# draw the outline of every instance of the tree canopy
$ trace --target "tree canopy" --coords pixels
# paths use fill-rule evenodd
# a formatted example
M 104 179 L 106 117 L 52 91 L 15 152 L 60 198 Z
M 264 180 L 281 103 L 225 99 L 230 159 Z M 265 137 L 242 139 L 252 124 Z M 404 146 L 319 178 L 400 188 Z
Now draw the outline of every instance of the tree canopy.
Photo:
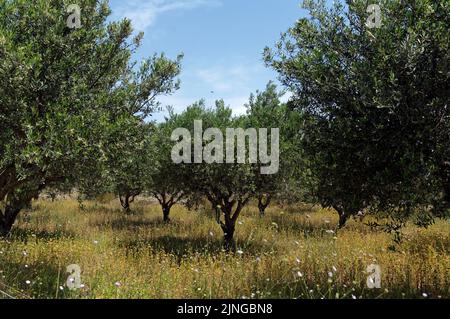
M 449 62 L 449 3 L 445 1 L 416 0 L 412 1 L 381 1 L 382 25 L 372 29 L 366 23 L 368 15 L 366 1 L 337 2 L 329 9 L 323 1 L 304 1 L 305 8 L 309 10 L 310 17 L 301 19 L 285 33 L 274 49 L 265 49 L 266 63 L 280 73 L 280 80 L 294 93 L 289 105 L 303 114 L 305 121 L 301 128 L 304 132 L 303 147 L 316 183 L 314 194 L 323 205 L 334 207 L 340 214 L 340 226 L 344 225 L 348 217 L 366 208 L 378 212 L 383 212 L 400 223 L 407 216 L 418 215 L 420 224 L 432 221 L 432 215 L 442 216 L 449 207 L 449 181 L 450 109 L 448 104 Z
M 69 180 L 78 181 L 98 170 L 102 161 L 108 161 L 106 146 L 119 141 L 107 139 L 108 132 L 125 132 L 131 130 L 157 106 L 156 95 L 169 93 L 179 86 L 175 79 L 180 69 L 180 57 L 176 60 L 167 59 L 164 55 L 155 55 L 139 65 L 130 59 L 142 40 L 142 34 L 132 37 L 132 27 L 130 21 L 106 22 L 111 12 L 106 2 L 91 0 L 78 1 L 83 8 L 82 28 L 72 29 L 66 25 L 68 1 L 26 0 L 3 1 L 0 11 L 0 117 L 2 128 L 0 134 L 0 200 L 3 204 L 0 213 L 0 235 L 7 235 L 19 211 L 45 187 Z

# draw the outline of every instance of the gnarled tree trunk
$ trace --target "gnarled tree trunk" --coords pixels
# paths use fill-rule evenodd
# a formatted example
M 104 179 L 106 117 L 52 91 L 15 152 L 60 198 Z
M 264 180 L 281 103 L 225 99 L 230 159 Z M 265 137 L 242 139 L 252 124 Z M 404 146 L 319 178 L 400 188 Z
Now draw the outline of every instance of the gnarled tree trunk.
M 4 211 L 0 211 L 0 237 L 6 237 L 10 232 L 17 218 L 17 217 L 21 210 L 31 205 L 31 200 L 36 196 L 37 192 L 33 192 L 29 193 L 24 193 L 28 196 L 23 195 L 20 197 L 13 197 L 10 202 L 6 204 Z
M 348 219 L 348 216 L 344 213 L 340 214 L 339 215 L 339 220 L 338 229 L 340 229 L 344 227 Z
M 128 213 L 130 212 L 130 204 L 129 197 L 125 196 L 120 196 L 119 194 L 119 199 L 122 207 L 125 212 Z
M 231 200 L 231 202 L 227 202 L 223 205 L 221 207 L 224 217 L 224 221 L 219 221 L 224 234 L 224 249 L 227 251 L 235 251 L 236 245 L 234 238 L 235 228 L 236 222 L 239 216 L 241 211 L 245 204 L 245 202 L 237 201 L 236 207 L 233 212 L 234 207 L 236 202 Z
M 163 216 L 163 220 L 165 223 L 169 223 L 170 221 L 170 215 L 171 205 L 167 204 L 162 205 Z
M 339 216 L 338 229 L 342 229 L 345 225 L 347 221 L 349 218 L 349 216 L 342 207 L 338 206 L 333 206 L 333 208 L 337 211 Z
M 171 208 L 183 198 L 184 194 L 183 192 L 179 192 L 175 193 L 165 190 L 161 190 L 159 191 L 154 191 L 152 192 L 153 196 L 157 199 L 161 206 L 163 214 L 163 221 L 167 223 L 171 222 L 170 215 Z
M 119 193 L 119 199 L 122 207 L 124 211 L 128 214 L 131 212 L 130 204 L 134 202 L 135 198 L 138 194 L 138 192 L 133 192 L 135 193 L 129 192 L 125 192 L 127 193 Z
M 9 234 L 16 219 L 21 209 L 21 207 L 15 207 L 7 206 L 2 214 L 1 210 L 0 213 L 0 237 L 5 237 Z
M 260 217 L 264 217 L 266 208 L 270 205 L 271 199 L 271 195 L 266 195 L 262 194 L 258 196 L 258 206 Z
M 235 222 L 231 219 L 226 220 L 224 223 L 221 223 L 221 227 L 223 231 L 224 235 L 224 249 L 227 251 L 234 251 L 236 248 L 236 244 L 234 239 L 235 227 Z

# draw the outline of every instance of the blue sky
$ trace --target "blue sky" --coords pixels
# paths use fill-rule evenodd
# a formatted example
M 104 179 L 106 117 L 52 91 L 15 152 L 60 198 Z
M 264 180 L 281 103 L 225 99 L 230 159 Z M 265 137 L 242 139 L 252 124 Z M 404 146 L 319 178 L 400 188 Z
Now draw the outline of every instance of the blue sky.
M 136 31 L 145 31 L 143 44 L 135 58 L 139 60 L 156 52 L 164 52 L 173 59 L 179 53 L 184 53 L 183 67 L 181 77 L 181 89 L 172 95 L 160 98 L 162 105 L 172 105 L 176 111 L 180 111 L 197 100 L 204 98 L 209 106 L 217 99 L 223 98 L 232 107 L 235 114 L 239 114 L 245 111 L 244 105 L 251 92 L 264 89 L 268 81 L 276 79 L 277 75 L 271 70 L 266 68 L 262 60 L 262 53 L 265 46 L 273 47 L 274 43 L 280 38 L 280 34 L 294 24 L 297 19 L 305 15 L 305 11 L 299 7 L 300 0 L 128 0 L 130 1 L 110 0 L 114 19 L 127 17 L 132 20 Z M 164 114 L 156 114 L 154 119 L 162 119 Z

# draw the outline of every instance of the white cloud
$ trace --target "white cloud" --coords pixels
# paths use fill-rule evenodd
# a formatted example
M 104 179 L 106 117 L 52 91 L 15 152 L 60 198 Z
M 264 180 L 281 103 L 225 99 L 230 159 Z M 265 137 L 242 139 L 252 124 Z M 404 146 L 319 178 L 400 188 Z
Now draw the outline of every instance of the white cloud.
M 172 106 L 175 112 L 175 113 L 179 113 L 184 110 L 187 106 L 191 105 L 199 100 L 200 99 L 196 99 L 179 94 L 175 93 L 174 95 L 161 96 L 158 100 L 161 104 L 162 108 L 163 106 L 162 114 L 166 114 L 166 106 Z
M 237 90 L 241 91 L 244 90 L 248 90 L 249 84 L 251 83 L 252 79 L 258 72 L 259 66 L 250 66 L 236 65 L 231 67 L 217 66 L 197 70 L 195 75 L 213 90 L 217 93 L 226 93 Z
M 190 68 L 184 71 L 182 75 L 182 82 L 181 89 L 172 95 L 159 97 L 162 106 L 172 105 L 176 113 L 182 112 L 186 107 L 199 100 L 204 99 L 207 107 L 213 107 L 216 100 L 223 99 L 226 105 L 231 108 L 234 116 L 245 114 L 246 110 L 245 104 L 247 103 L 251 92 L 255 92 L 258 87 L 253 86 L 255 78 L 261 78 L 264 74 L 264 69 L 258 64 L 252 64 L 242 60 L 231 62 L 223 61 L 219 64 L 208 66 L 201 68 Z M 162 113 L 155 114 L 154 120 L 162 120 L 167 113 L 164 109 Z M 285 99 L 290 97 L 286 95 Z M 258 89 L 265 89 L 263 87 Z
M 233 64 L 225 63 L 221 65 L 198 70 L 194 74 L 213 92 L 215 97 L 224 99 L 226 105 L 230 106 L 234 115 L 240 115 L 245 114 L 246 110 L 245 104 L 248 103 L 250 93 L 254 91 L 254 79 L 260 77 L 263 70 L 259 64 L 243 64 L 245 63 Z
M 198 7 L 209 6 L 216 6 L 221 5 L 221 0 L 132 0 L 130 1 L 125 1 L 114 11 L 113 15 L 114 21 L 126 17 L 132 20 L 134 29 L 138 31 L 143 31 L 153 24 L 159 15 L 171 11 L 194 9 Z
M 233 115 L 237 116 L 246 114 L 246 109 L 245 104 L 248 103 L 250 92 L 245 96 L 239 96 L 231 97 L 225 100 L 225 104 L 229 106 L 232 110 L 233 111 Z

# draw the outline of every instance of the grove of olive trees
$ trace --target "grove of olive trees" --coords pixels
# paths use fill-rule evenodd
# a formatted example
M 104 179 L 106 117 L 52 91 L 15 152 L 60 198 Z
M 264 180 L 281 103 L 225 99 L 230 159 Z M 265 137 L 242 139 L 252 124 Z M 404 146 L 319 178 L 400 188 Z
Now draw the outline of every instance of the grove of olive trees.
M 215 231 L 219 231 L 223 254 L 232 255 L 246 244 L 253 248 L 272 240 L 269 255 L 276 251 L 276 236 L 298 231 L 289 244 L 303 247 L 296 239 L 331 234 L 336 241 L 352 216 L 370 216 L 365 226 L 396 233 L 396 244 L 401 242 L 400 233 L 408 223 L 427 228 L 438 219 L 450 219 L 450 133 L 449 76 L 450 2 L 436 0 L 378 1 L 386 13 L 382 24 L 374 27 L 367 23 L 367 1 L 336 1 L 332 6 L 323 1 L 306 0 L 303 4 L 309 15 L 300 19 L 262 54 L 266 66 L 277 73 L 280 86 L 270 81 L 264 90 L 249 94 L 244 114 L 236 115 L 225 99 L 218 99 L 213 106 L 201 99 L 177 113 L 171 106 L 164 120 L 157 121 L 150 118 L 164 107 L 157 98 L 176 92 L 182 84 L 178 78 L 182 73 L 182 53 L 172 59 L 163 54 L 153 54 L 139 62 L 134 58 L 144 36 L 134 31 L 130 20 L 111 21 L 111 8 L 106 1 L 77 0 L 83 11 L 82 25 L 71 28 L 66 22 L 67 8 L 73 0 L 3 0 L 0 7 L 0 238 L 16 239 L 15 225 L 26 234 L 20 215 L 23 211 L 38 216 L 43 194 L 51 193 L 52 199 L 74 190 L 79 200 L 96 201 L 101 195 L 112 194 L 123 213 L 118 222 L 109 222 L 111 231 L 127 229 L 127 240 L 108 234 L 121 247 L 147 245 L 151 252 L 170 242 L 163 250 L 175 256 L 178 264 L 203 241 L 197 232 L 194 237 L 168 235 L 159 240 L 144 239 L 139 227 L 145 227 L 158 234 L 161 229 L 191 230 L 175 207 L 189 207 L 189 213 L 211 217 L 217 228 L 210 228 L 205 247 L 210 247 Z M 330 208 L 336 215 L 336 227 L 316 231 L 310 215 Z M 256 245 L 253 230 L 243 238 L 239 233 L 243 218 L 255 213 L 262 232 Z M 161 223 L 138 221 L 152 203 L 158 204 Z M 302 212 L 301 207 L 313 207 L 302 224 L 286 224 L 285 216 L 294 210 L 293 219 Z M 272 210 L 277 210 L 277 217 L 267 226 L 265 220 L 272 221 Z M 297 269 L 293 276 L 299 280 L 304 274 Z M 260 261 L 263 252 L 252 259 Z

